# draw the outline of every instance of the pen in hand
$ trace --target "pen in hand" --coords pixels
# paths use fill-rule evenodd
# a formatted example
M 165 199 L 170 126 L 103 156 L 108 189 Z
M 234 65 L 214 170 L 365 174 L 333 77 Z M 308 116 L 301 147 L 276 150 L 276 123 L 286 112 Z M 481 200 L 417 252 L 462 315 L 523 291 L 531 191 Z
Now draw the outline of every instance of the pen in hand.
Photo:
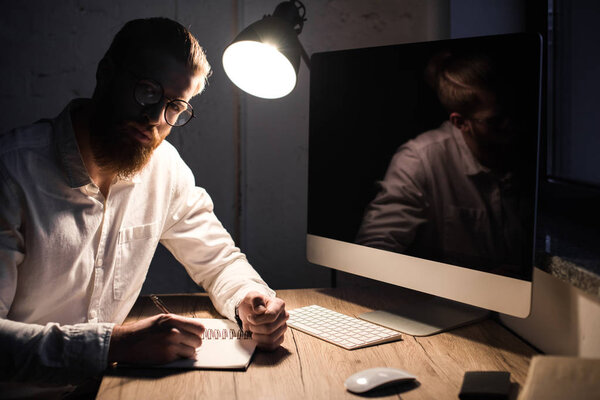
M 149 297 L 153 302 L 156 307 L 160 309 L 163 313 L 167 314 L 171 314 L 171 313 L 160 299 L 156 295 L 152 294 Z
M 157 308 L 166 315 L 161 314 L 143 318 L 134 322 L 114 326 L 111 336 L 108 358 L 109 362 L 119 362 L 135 364 L 162 364 L 174 361 L 181 358 L 196 358 L 196 349 L 202 345 L 202 335 L 205 329 L 203 324 L 198 320 L 171 313 L 159 298 L 155 295 L 151 295 L 150 298 Z

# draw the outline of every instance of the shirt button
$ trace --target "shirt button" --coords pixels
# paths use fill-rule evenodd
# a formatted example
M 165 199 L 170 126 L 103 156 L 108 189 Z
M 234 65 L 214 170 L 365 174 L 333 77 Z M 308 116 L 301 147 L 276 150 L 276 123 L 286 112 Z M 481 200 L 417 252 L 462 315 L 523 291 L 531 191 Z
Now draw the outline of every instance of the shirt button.
M 96 266 L 102 266 L 103 264 L 103 260 L 102 258 L 98 258 L 96 262 Z
M 91 319 L 95 319 L 97 317 L 97 313 L 96 310 L 91 310 L 89 314 L 89 316 Z

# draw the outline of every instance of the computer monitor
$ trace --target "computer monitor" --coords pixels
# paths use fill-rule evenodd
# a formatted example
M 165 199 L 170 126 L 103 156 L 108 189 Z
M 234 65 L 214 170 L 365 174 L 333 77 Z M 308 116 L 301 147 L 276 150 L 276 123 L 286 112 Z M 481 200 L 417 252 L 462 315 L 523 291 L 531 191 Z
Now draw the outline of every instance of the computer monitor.
M 405 310 L 390 297 L 389 302 L 392 312 L 382 310 L 360 317 L 416 335 L 426 335 L 480 318 L 484 309 L 526 318 L 530 311 L 535 235 L 540 119 L 541 39 L 539 35 L 523 33 L 315 53 L 311 58 L 309 144 L 307 253 L 309 262 L 433 295 L 425 304 Z M 441 321 L 454 315 L 457 321 Z

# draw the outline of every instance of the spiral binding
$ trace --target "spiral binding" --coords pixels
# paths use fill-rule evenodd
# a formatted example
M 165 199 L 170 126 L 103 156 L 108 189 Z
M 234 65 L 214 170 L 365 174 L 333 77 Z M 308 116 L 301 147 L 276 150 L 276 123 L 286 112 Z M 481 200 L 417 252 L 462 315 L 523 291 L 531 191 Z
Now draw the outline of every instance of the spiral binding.
M 246 339 L 250 339 L 252 336 L 252 332 L 248 331 L 243 332 L 242 330 L 230 329 L 222 328 L 224 329 L 212 329 L 210 328 L 205 330 L 201 336 L 202 340 L 218 340 L 239 339 L 237 340 Z

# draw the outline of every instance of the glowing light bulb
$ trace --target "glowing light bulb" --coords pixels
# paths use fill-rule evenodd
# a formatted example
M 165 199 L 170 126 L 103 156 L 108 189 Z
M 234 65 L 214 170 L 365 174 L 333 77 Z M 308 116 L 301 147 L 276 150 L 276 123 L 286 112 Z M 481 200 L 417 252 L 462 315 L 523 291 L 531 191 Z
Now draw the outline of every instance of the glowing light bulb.
M 292 91 L 296 83 L 296 73 L 290 61 L 272 45 L 254 41 L 242 41 L 234 43 L 227 48 L 223 55 L 223 65 L 226 73 L 233 83 L 243 90 L 257 97 L 272 99 L 283 97 Z

